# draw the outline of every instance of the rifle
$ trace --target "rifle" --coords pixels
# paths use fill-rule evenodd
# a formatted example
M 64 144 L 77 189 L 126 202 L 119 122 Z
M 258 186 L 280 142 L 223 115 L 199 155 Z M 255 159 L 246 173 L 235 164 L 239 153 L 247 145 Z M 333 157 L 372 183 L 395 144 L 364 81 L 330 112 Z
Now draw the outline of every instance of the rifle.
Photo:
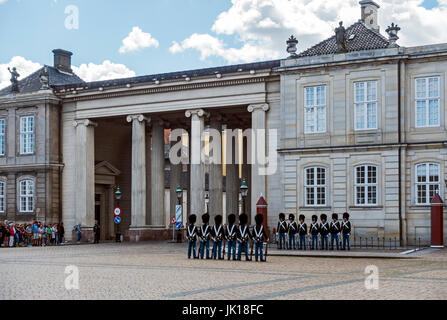
M 267 261 L 268 248 L 269 242 L 269 241 L 265 242 L 265 249 L 264 260 L 261 261 L 265 262 Z
M 225 248 L 226 240 L 224 236 L 222 242 L 223 248 L 223 252 L 220 260 L 224 260 L 225 258 Z

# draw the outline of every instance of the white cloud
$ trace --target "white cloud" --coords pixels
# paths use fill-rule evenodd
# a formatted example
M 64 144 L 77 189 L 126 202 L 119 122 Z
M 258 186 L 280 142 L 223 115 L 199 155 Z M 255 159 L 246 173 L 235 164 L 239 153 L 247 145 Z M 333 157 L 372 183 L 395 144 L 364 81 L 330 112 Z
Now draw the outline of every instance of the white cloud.
M 158 47 L 159 43 L 157 39 L 153 38 L 151 34 L 143 32 L 140 28 L 135 26 L 132 30 L 127 37 L 122 40 L 123 45 L 120 47 L 119 52 L 121 53 L 125 53 L 129 52 L 136 51 L 142 48 L 153 47 Z
M 75 74 L 76 74 L 83 80 L 88 82 L 93 81 L 97 81 L 113 79 L 122 78 L 133 77 L 136 75 L 134 71 L 131 70 L 122 64 L 117 64 L 112 62 L 106 59 L 102 64 L 93 64 L 95 63 L 82 64 L 78 67 L 73 66 L 72 68 Z
M 0 89 L 8 86 L 11 84 L 10 81 L 11 76 L 8 70 L 8 67 L 12 68 L 15 67 L 17 68 L 17 72 L 21 75 L 20 76 L 19 80 L 26 77 L 37 70 L 42 67 L 39 63 L 32 62 L 31 60 L 28 60 L 23 57 L 19 56 L 14 56 L 10 61 L 4 64 L 0 64 Z
M 274 59 L 287 56 L 285 42 L 292 33 L 299 39 L 299 50 L 303 50 L 333 35 L 339 21 L 343 20 L 346 27 L 360 19 L 360 7 L 357 0 L 232 0 L 231 8 L 221 13 L 217 18 L 211 28 L 212 33 L 206 34 L 193 34 L 180 42 L 174 42 L 170 49 L 171 53 L 177 53 L 190 49 L 198 50 L 201 54 L 201 60 L 212 56 L 223 57 L 228 63 L 241 62 L 248 62 L 256 60 Z M 398 43 L 403 46 L 411 46 L 443 42 L 447 42 L 447 34 L 445 30 L 445 18 L 447 14 L 447 0 L 438 0 L 439 6 L 429 10 L 422 7 L 423 0 L 376 0 L 380 6 L 379 13 L 379 22 L 384 36 L 386 27 L 393 22 L 398 24 L 402 29 L 399 34 L 401 38 Z M 222 40 L 221 36 L 231 36 L 242 44 L 238 47 L 230 47 Z
M 4 3 L 8 0 L 0 0 L 0 4 Z

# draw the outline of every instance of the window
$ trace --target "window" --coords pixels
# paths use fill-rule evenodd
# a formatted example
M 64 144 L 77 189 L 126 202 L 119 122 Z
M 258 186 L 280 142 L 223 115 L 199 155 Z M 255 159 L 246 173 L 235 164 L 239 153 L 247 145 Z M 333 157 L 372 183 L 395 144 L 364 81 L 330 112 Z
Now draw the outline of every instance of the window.
M 25 117 L 21 117 L 20 120 L 20 154 L 30 154 L 34 153 L 34 116 L 27 116 Z
M 436 163 L 423 163 L 416 166 L 416 204 L 430 204 L 432 200 L 436 193 L 439 193 L 440 187 L 440 165 Z
M 19 200 L 19 204 L 20 212 L 33 212 L 34 210 L 34 181 L 30 179 L 24 179 L 19 182 L 19 196 L 20 194 Z
M 5 185 L 6 185 L 5 181 L 0 181 L 0 213 L 4 213 L 5 211 L 5 189 L 6 191 Z
M 305 87 L 305 133 L 321 133 L 326 132 L 326 86 Z
M 440 126 L 440 77 L 429 77 L 427 78 L 420 78 L 416 79 L 416 95 L 415 99 L 416 103 L 416 127 L 427 127 Z
M 372 165 L 363 165 L 355 167 L 355 204 L 361 206 L 374 205 L 378 205 L 378 188 L 377 171 L 377 167 Z
M 0 119 L 0 156 L 4 156 L 5 154 L 5 119 Z
M 377 129 L 377 81 L 368 81 L 364 82 L 357 82 L 354 84 L 355 94 L 354 105 L 355 103 L 355 129 L 358 130 Z
M 312 167 L 310 168 L 306 168 L 305 187 L 305 200 L 306 206 L 326 206 L 326 169 L 323 167 Z

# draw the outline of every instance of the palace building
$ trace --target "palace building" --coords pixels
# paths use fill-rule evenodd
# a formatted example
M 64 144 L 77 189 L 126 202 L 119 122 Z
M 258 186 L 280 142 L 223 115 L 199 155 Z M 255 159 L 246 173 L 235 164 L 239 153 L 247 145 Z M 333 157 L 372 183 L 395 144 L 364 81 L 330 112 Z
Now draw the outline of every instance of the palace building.
M 54 66 L 46 66 L 0 91 L 0 220 L 64 222 L 67 232 L 79 222 L 89 234 L 95 219 L 101 223 L 101 239 L 115 238 L 113 207 L 117 206 L 114 194 L 118 185 L 123 195 L 119 204 L 122 210 L 120 229 L 126 240 L 165 239 L 171 235 L 170 224 L 177 202 L 176 188 L 180 185 L 183 190 L 183 222 L 190 213 L 200 215 L 207 210 L 211 215 L 249 212 L 253 222 L 258 199 L 263 196 L 268 204 L 268 225 L 271 231 L 276 224 L 278 213 L 303 213 L 308 221 L 313 214 L 350 212 L 354 236 L 400 239 L 402 245 L 413 244 L 417 237 L 428 243 L 430 236 L 430 203 L 436 192 L 445 200 L 447 179 L 447 116 L 446 111 L 447 43 L 404 48 L 398 44 L 399 26 L 391 24 L 383 35 L 377 23 L 381 8 L 373 1 L 361 0 L 361 20 L 345 28 L 341 23 L 327 39 L 300 53 L 295 48 L 299 40 L 292 37 L 287 41 L 288 57 L 278 60 L 84 83 L 71 69 L 71 51 L 54 50 Z M 180 150 L 183 163 L 171 162 L 170 150 L 178 140 L 170 141 L 170 131 L 181 128 L 185 147 Z M 224 134 L 220 137 L 209 133 L 206 141 L 219 140 L 220 150 L 213 150 L 213 156 L 202 151 L 206 144 L 200 137 L 211 129 Z M 242 202 L 239 189 L 244 178 L 249 189 L 247 200 Z M 252 128 L 251 142 L 242 131 Z

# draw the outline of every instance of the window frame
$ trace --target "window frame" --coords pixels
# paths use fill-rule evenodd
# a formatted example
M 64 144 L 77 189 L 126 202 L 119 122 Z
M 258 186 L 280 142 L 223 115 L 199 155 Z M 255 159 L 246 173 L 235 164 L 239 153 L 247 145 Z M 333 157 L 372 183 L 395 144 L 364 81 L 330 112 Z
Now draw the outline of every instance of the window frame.
M 33 178 L 29 177 L 23 177 L 17 181 L 18 185 L 18 211 L 23 214 L 32 213 L 34 213 L 35 209 L 35 181 Z M 25 186 L 25 194 L 22 194 L 22 183 L 24 182 L 30 182 L 31 184 L 31 188 L 32 194 L 28 194 L 28 192 L 27 183 Z M 22 210 L 22 198 L 25 197 L 25 210 Z M 31 204 L 31 209 L 30 211 L 29 204 Z
M 362 164 L 354 166 L 354 170 L 354 206 L 364 207 L 379 206 L 379 169 L 378 165 L 372 164 Z M 375 178 L 376 182 L 374 183 L 368 183 L 368 172 L 369 167 L 375 168 L 375 174 L 376 174 Z M 365 187 L 364 193 L 364 197 L 365 203 L 358 203 L 358 197 L 357 188 L 360 187 Z M 358 173 L 357 169 L 362 167 L 366 168 L 365 169 L 364 174 L 364 183 L 357 183 Z M 375 203 L 369 203 L 369 187 L 375 187 Z
M 378 130 L 379 114 L 379 80 L 363 80 L 361 81 L 354 81 L 353 84 L 354 118 L 354 130 L 359 131 Z M 368 127 L 368 104 L 372 103 L 376 104 L 375 105 L 375 127 Z M 363 116 L 364 123 L 364 127 L 360 128 L 358 127 L 357 118 L 357 105 L 362 105 L 364 115 Z M 356 85 L 362 83 L 365 85 L 363 97 L 365 101 L 358 102 L 357 99 L 356 89 Z M 368 83 L 375 83 L 375 92 L 376 100 L 368 100 Z
M 428 76 L 418 77 L 414 78 L 414 101 L 415 123 L 415 128 L 435 128 L 441 126 L 441 78 L 438 74 L 433 76 Z M 438 123 L 434 125 L 429 124 L 430 117 L 429 106 L 429 100 L 438 100 L 438 116 L 437 114 Z M 418 101 L 425 101 L 425 125 L 418 125 Z M 437 87 L 438 97 L 429 97 L 429 79 L 438 79 L 438 89 Z M 417 98 L 418 91 L 417 90 L 418 86 L 417 84 L 418 80 L 425 80 L 425 98 Z
M 6 212 L 6 193 L 7 187 L 6 182 L 4 179 L 0 179 L 0 214 L 5 214 Z M 3 192 L 3 193 L 1 192 L 2 190 Z
M 328 197 L 328 169 L 323 166 L 312 166 L 304 168 L 304 207 L 327 207 Z M 325 183 L 324 185 L 318 184 L 318 176 L 317 178 L 318 169 L 324 169 L 324 179 Z M 324 204 L 318 204 L 318 188 L 324 188 Z M 308 197 L 307 192 L 308 188 L 313 188 L 314 204 L 308 204 Z M 314 176 L 312 185 L 307 184 L 308 178 L 308 170 L 312 169 Z
M 0 118 L 0 157 L 5 156 L 6 154 L 6 119 L 4 118 Z
M 304 134 L 320 134 L 328 132 L 327 131 L 327 84 L 321 84 L 319 85 L 306 86 L 303 88 L 304 92 L 304 110 L 303 108 L 304 116 L 303 115 L 304 122 Z M 307 124 L 307 114 L 308 110 L 313 110 L 313 124 L 314 130 L 312 131 L 309 130 Z M 322 130 L 318 130 L 319 110 L 323 108 L 323 113 L 320 113 L 324 115 L 324 125 Z M 324 104 L 319 105 L 317 102 L 318 98 L 317 93 L 318 88 L 323 88 L 324 92 L 323 94 L 324 100 Z M 307 92 L 308 89 L 312 89 L 313 93 L 313 100 L 311 105 L 308 105 Z
M 19 145 L 19 151 L 20 155 L 30 155 L 34 154 L 35 150 L 35 116 L 33 115 L 23 115 L 25 116 L 20 116 L 19 121 L 19 128 L 20 132 L 19 137 L 20 140 Z M 24 130 L 24 125 L 26 130 L 29 126 L 29 122 L 31 118 L 32 120 L 32 131 L 30 131 Z M 26 145 L 25 146 L 24 139 L 28 137 L 29 137 L 26 142 L 28 143 L 28 148 L 30 148 L 29 145 L 31 145 L 31 150 L 25 149 Z M 27 119 L 25 125 L 23 122 L 24 119 Z
M 415 176 L 414 185 L 415 195 L 414 202 L 416 205 L 425 206 L 430 205 L 431 203 L 429 186 L 432 185 L 438 185 L 437 191 L 439 195 L 441 192 L 441 165 L 436 162 L 422 162 L 417 164 L 416 164 L 414 168 L 415 172 Z M 430 165 L 435 165 L 437 168 L 438 183 L 429 183 L 430 173 Z M 425 197 L 427 201 L 423 203 L 419 202 L 418 186 L 425 185 L 426 187 L 425 191 L 426 193 Z M 426 165 L 425 174 L 426 182 L 418 182 L 418 167 L 423 166 L 421 165 Z

